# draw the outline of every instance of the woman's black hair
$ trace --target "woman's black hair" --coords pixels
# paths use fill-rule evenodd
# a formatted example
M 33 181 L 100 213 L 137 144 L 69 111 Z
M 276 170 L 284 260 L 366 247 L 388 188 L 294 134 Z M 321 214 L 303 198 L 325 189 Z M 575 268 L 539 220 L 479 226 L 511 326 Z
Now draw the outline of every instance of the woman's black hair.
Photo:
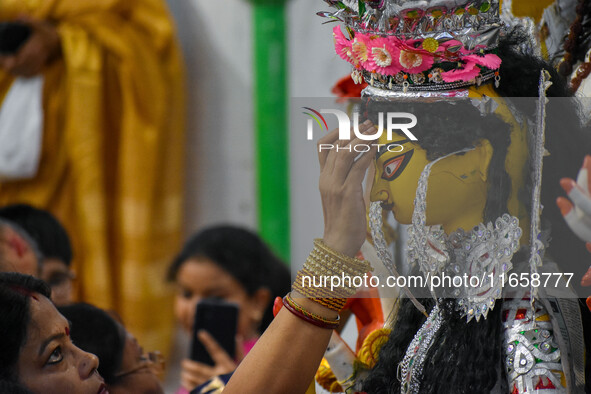
M 16 382 L 0 380 L 0 393 L 7 394 L 32 394 L 32 392 L 27 389 L 27 388 Z
M 58 220 L 48 211 L 25 204 L 12 204 L 0 208 L 0 218 L 8 220 L 18 225 L 28 233 L 36 242 L 39 249 L 45 258 L 54 258 L 64 262 L 69 267 L 73 256 L 70 240 L 66 230 Z
M 99 358 L 99 364 L 98 371 L 108 385 L 114 384 L 116 380 L 116 373 L 120 370 L 126 338 L 126 333 L 124 328 L 112 317 L 105 311 L 94 306 L 84 303 L 79 303 L 57 308 L 63 316 L 68 319 L 71 325 L 70 335 L 72 340 L 80 349 L 93 354 Z
M 30 312 L 30 299 L 36 293 L 49 298 L 51 293 L 49 287 L 42 281 L 31 276 L 25 275 L 18 273 L 0 273 L 0 336 L 3 340 L 0 343 L 0 380 L 12 382 L 18 382 L 16 367 L 21 350 L 25 343 L 27 337 L 29 324 L 31 319 Z
M 499 381 L 503 392 L 508 392 L 502 361 L 503 357 L 501 312 L 503 300 L 498 300 L 486 320 L 466 322 L 455 309 L 455 300 L 442 300 L 441 305 L 443 312 L 443 323 L 435 338 L 435 345 L 429 350 L 421 377 L 421 393 L 489 393 Z M 575 272 L 575 277 L 581 277 L 589 257 L 582 242 L 569 229 L 555 203 L 555 199 L 564 193 L 559 185 L 560 177 L 575 177 L 586 153 L 591 152 L 590 135 L 581 129 L 575 103 L 571 100 L 564 98 L 548 104 L 557 108 L 561 116 L 548 116 L 545 146 L 551 153 L 544 161 L 543 183 L 541 197 L 543 207 L 542 225 L 545 230 L 550 227 L 552 241 L 546 251 L 558 264 L 564 272 Z M 548 91 L 549 97 L 569 97 L 570 93 L 565 81 L 561 79 L 551 66 L 536 57 L 524 54 L 517 49 L 523 41 L 524 34 L 518 29 L 503 38 L 497 51 L 503 61 L 500 72 L 501 84 L 496 90 L 502 97 L 537 97 L 541 69 L 546 69 L 551 75 L 553 84 Z M 400 393 L 397 369 L 413 337 L 425 320 L 408 299 L 403 299 L 388 342 L 381 349 L 378 362 L 362 383 L 362 389 L 368 393 Z M 528 115 L 535 114 L 535 100 L 515 100 L 511 102 Z M 502 210 L 509 195 L 504 195 L 484 218 L 488 221 L 495 211 Z M 531 199 L 531 190 L 527 188 L 519 194 L 524 202 Z M 528 257 L 521 253 L 514 256 L 514 261 L 523 261 Z M 423 300 L 429 310 L 433 307 L 434 300 Z M 495 165 L 503 169 L 504 158 Z M 502 170 L 499 179 L 504 178 Z M 584 316 L 584 320 L 589 321 L 588 316 Z
M 181 251 L 173 261 L 168 272 L 168 280 L 175 281 L 180 268 L 187 260 L 195 258 L 203 258 L 211 261 L 226 271 L 240 283 L 249 295 L 253 295 L 258 289 L 265 288 L 270 290 L 272 299 L 264 314 L 260 328 L 261 332 L 265 330 L 273 318 L 272 308 L 275 297 L 282 297 L 291 290 L 291 277 L 287 266 L 274 255 L 257 234 L 245 229 L 229 225 L 222 225 L 208 228 L 193 235 L 184 245 Z

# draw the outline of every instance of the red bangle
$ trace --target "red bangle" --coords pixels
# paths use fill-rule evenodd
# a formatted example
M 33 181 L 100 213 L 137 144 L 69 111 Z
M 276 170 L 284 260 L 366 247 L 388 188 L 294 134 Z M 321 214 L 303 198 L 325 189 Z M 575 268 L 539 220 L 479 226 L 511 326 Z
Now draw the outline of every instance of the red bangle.
M 325 319 L 319 316 L 307 311 L 300 307 L 291 300 L 288 299 L 289 295 L 283 298 L 283 305 L 293 314 L 297 317 L 305 321 L 318 327 L 332 330 L 338 328 L 340 323 L 340 317 L 335 320 L 331 320 Z

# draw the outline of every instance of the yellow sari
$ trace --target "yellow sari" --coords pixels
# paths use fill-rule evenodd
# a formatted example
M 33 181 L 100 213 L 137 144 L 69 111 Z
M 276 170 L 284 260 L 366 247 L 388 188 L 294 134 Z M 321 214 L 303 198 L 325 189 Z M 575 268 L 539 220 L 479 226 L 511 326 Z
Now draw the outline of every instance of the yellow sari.
M 179 246 L 182 214 L 184 102 L 183 69 L 171 19 L 162 0 L 4 0 L 0 12 L 0 20 L 10 20 L 23 15 L 51 21 L 57 25 L 62 45 L 62 56 L 44 71 L 44 134 L 40 166 L 35 179 L 0 183 L 0 204 L 27 202 L 50 210 L 61 219 L 72 237 L 75 251 L 74 268 L 79 280 L 78 293 L 79 299 L 101 307 L 118 310 L 128 327 L 148 349 L 168 350 L 173 323 L 171 292 L 165 282 L 165 272 L 172 255 Z M 11 77 L 0 71 L 0 97 L 4 97 L 12 81 Z

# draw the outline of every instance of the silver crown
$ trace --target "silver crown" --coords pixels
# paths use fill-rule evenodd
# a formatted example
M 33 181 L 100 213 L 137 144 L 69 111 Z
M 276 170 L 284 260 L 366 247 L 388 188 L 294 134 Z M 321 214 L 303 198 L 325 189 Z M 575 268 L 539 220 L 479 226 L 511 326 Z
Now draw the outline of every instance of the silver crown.
M 355 31 L 365 33 L 373 33 L 385 36 L 392 35 L 408 39 L 424 39 L 429 37 L 437 39 L 455 39 L 462 42 L 467 49 L 472 49 L 479 45 L 484 45 L 489 49 L 495 48 L 501 26 L 498 0 L 478 0 L 474 1 L 458 0 L 415 1 L 397 0 L 384 0 L 378 1 L 370 0 L 360 1 L 346 0 L 342 1 L 324 0 L 331 6 L 338 9 L 333 12 L 321 12 L 319 15 L 342 21 L 350 28 Z
M 345 24 L 348 37 L 341 32 L 340 28 L 334 28 L 335 48 L 340 56 L 354 66 L 352 77 L 357 84 L 364 80 L 369 84 L 383 90 L 409 92 L 427 93 L 436 91 L 445 92 L 480 84 L 494 78 L 498 85 L 498 70 L 501 60 L 494 54 L 503 25 L 499 15 L 499 0 L 442 0 L 426 1 L 390 0 L 324 0 L 337 10 L 333 12 L 318 12 L 319 15 Z

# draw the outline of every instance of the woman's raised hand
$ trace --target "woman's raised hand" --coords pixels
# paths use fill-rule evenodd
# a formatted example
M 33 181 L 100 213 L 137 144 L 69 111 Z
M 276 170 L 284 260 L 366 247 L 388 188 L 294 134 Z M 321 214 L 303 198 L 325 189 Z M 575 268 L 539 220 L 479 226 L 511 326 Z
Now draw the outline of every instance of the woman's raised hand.
M 319 152 L 320 172 L 319 188 L 321 194 L 324 218 L 324 243 L 328 246 L 337 251 L 352 257 L 358 252 L 365 239 L 366 231 L 366 206 L 363 199 L 363 188 L 362 183 L 367 169 L 375 155 L 376 147 L 371 145 L 371 149 L 364 153 L 356 152 L 355 147 L 359 144 L 363 144 L 363 150 L 367 149 L 367 142 L 355 137 L 350 140 L 339 140 L 338 130 L 334 130 L 318 142 Z M 364 134 L 376 134 L 375 126 L 368 120 L 359 126 L 360 132 Z M 319 148 L 333 145 L 332 149 L 328 150 Z
M 587 155 L 584 160 L 583 165 L 578 174 L 576 183 L 573 179 L 567 178 L 563 178 L 560 182 L 562 187 L 568 195 L 569 199 L 562 197 L 557 198 L 557 204 L 566 222 L 573 232 L 581 239 L 586 242 L 587 249 L 591 252 L 591 156 Z M 581 280 L 581 285 L 586 286 L 591 286 L 591 266 L 588 271 Z

